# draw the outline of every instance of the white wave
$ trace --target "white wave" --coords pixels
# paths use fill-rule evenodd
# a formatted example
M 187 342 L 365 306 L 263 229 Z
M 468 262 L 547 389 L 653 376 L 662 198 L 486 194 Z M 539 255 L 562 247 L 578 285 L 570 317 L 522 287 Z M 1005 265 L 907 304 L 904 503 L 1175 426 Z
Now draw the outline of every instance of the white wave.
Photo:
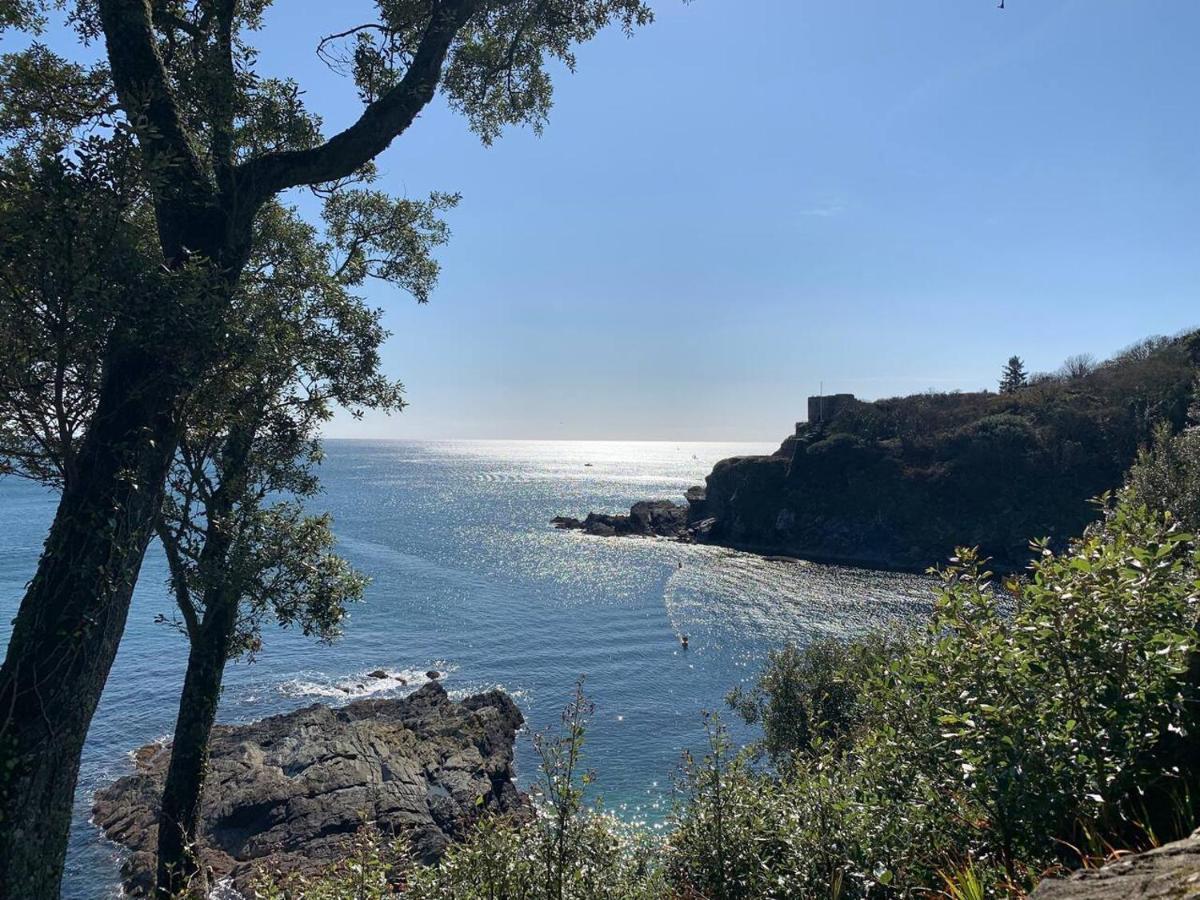
M 281 682 L 277 687 L 278 692 L 288 697 L 312 697 L 343 701 L 348 701 L 372 697 L 390 697 L 407 695 L 432 680 L 427 675 L 428 671 L 438 671 L 441 681 L 457 670 L 458 666 L 437 661 L 425 668 L 396 668 L 378 667 L 388 675 L 383 678 L 371 677 L 368 673 L 376 669 L 371 669 L 347 675 L 328 675 L 324 673 L 305 673 L 300 676 Z

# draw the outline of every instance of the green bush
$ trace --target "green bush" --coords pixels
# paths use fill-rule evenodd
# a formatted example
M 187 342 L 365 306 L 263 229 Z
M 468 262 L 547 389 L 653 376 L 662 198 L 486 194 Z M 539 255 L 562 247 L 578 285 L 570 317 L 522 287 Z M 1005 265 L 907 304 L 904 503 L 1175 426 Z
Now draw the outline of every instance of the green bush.
M 801 728 L 779 729 L 803 749 L 779 775 L 752 772 L 743 761 L 721 762 L 719 752 L 690 772 L 690 789 L 669 845 L 668 870 L 677 883 L 708 897 L 871 896 L 947 889 L 948 873 L 968 872 L 992 895 L 1020 894 L 1051 868 L 1077 865 L 1108 846 L 1138 847 L 1179 836 L 1193 825 L 1198 687 L 1192 666 L 1197 642 L 1197 554 L 1193 540 L 1168 516 L 1126 500 L 1064 556 L 1044 553 L 1027 580 L 1000 592 L 974 555 L 966 551 L 947 576 L 930 623 L 905 652 L 881 660 L 854 699 L 849 736 L 827 744 L 794 741 Z M 801 672 L 826 672 L 830 653 L 822 647 L 813 663 L 786 652 L 774 656 L 760 684 L 759 709 L 776 722 L 811 721 L 819 683 L 838 680 L 824 673 L 814 682 Z M 725 847 L 720 869 L 705 867 Z M 847 654 L 857 674 L 862 658 Z
M 1200 529 L 1200 427 L 1193 427 L 1173 437 L 1167 428 L 1157 430 L 1153 451 L 1143 449 L 1129 475 L 1129 491 L 1135 500 L 1148 506 L 1168 510 L 1188 529 L 1194 531 Z
M 862 688 L 890 659 L 898 655 L 908 643 L 902 636 L 873 634 L 856 640 L 823 639 L 800 649 L 793 644 L 769 653 L 766 665 L 751 689 L 735 688 L 726 699 L 729 705 L 746 723 L 760 725 L 763 739 L 749 748 L 753 754 L 762 753 L 781 771 L 798 757 L 846 745 L 862 722 L 864 710 Z

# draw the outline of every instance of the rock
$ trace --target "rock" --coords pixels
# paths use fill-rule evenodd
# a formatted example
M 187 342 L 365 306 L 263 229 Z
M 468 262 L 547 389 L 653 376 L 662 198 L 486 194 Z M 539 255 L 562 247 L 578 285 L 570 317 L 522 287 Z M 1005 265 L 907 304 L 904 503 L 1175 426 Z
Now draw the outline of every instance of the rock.
M 428 670 L 425 674 L 427 678 L 432 680 L 436 680 L 441 678 L 441 673 L 436 670 Z
M 587 524 L 585 528 L 588 533 L 595 536 L 608 537 L 616 536 L 618 533 L 615 527 L 608 522 L 600 520 L 593 521 L 593 516 L 589 515 Z
M 1188 838 L 1164 845 L 1148 852 L 1130 855 L 1097 869 L 1081 870 L 1065 878 L 1044 880 L 1031 895 L 1032 900 L 1124 900 L 1135 897 L 1150 900 L 1200 897 L 1200 829 Z
M 355 832 L 366 822 L 373 822 L 386 834 L 408 834 L 417 857 L 433 862 L 450 842 L 462 836 L 467 823 L 482 811 L 525 814 L 528 805 L 513 783 L 513 744 L 524 719 L 509 696 L 497 690 L 452 703 L 441 684 L 431 681 L 406 699 L 361 700 L 337 709 L 317 705 L 247 725 L 216 727 L 203 803 L 202 858 L 216 878 L 229 876 L 244 896 L 257 869 L 313 872 L 342 857 Z M 157 836 L 157 808 L 169 759 L 169 749 L 155 743 L 135 753 L 136 772 L 96 791 L 93 810 L 94 822 L 132 853 L 122 870 L 130 896 L 148 896 Z
M 387 672 L 382 669 L 377 669 L 369 673 L 368 672 L 368 677 L 376 679 L 384 679 L 389 677 Z
M 551 520 L 556 527 L 566 529 L 581 529 L 590 534 L 603 537 L 622 536 L 659 536 L 679 538 L 687 536 L 688 518 L 688 506 L 665 500 L 652 500 L 635 503 L 628 514 L 591 513 L 582 521 L 572 517 L 558 516 Z

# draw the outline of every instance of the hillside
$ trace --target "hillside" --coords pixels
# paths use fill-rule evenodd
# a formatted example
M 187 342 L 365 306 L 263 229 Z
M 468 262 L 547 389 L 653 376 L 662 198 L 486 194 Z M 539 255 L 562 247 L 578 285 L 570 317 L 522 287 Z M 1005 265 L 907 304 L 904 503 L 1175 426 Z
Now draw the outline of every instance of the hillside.
M 772 456 L 733 458 L 718 463 L 708 477 L 704 498 L 690 497 L 689 522 L 706 522 L 707 541 L 750 549 L 894 568 L 919 568 L 946 560 L 958 545 L 978 546 L 1003 567 L 1017 567 L 1028 561 L 1030 536 L 1045 536 L 1058 545 L 1080 532 L 1095 515 L 1089 500 L 1115 487 L 1160 421 L 1177 430 L 1186 420 L 1200 361 L 1200 332 L 1183 337 L 1149 339 L 1080 374 L 1036 376 L 1014 393 L 931 393 L 867 402 L 846 399 L 826 421 L 802 423 Z
M 846 395 L 810 400 L 810 421 L 801 422 L 773 455 L 730 458 L 716 464 L 703 487 L 687 491 L 687 507 L 661 501 L 636 504 L 629 517 L 593 513 L 584 520 L 559 516 L 555 524 L 607 536 L 657 534 L 767 553 L 893 569 L 921 569 L 947 561 L 959 546 L 979 547 L 998 569 L 1022 568 L 1031 557 L 1030 538 L 1048 538 L 1052 547 L 1062 547 L 1094 518 L 1093 499 L 1119 486 L 1136 455 L 1162 423 L 1176 431 L 1186 422 L 1195 397 L 1200 353 L 1200 331 L 1173 338 L 1148 338 L 1099 365 L 1077 359 L 1071 372 L 1034 376 L 1013 392 L 929 393 L 865 402 Z

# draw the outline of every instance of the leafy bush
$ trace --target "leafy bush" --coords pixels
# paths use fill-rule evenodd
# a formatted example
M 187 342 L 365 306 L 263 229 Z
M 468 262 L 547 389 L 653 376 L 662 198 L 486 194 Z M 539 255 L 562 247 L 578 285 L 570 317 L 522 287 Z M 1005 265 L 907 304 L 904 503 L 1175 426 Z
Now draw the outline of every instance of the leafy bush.
M 851 737 L 863 718 L 862 691 L 870 676 L 888 660 L 899 654 L 906 643 L 903 637 L 874 634 L 854 641 L 831 639 L 820 640 L 802 649 L 790 644 L 779 650 L 770 652 L 765 667 L 750 690 L 734 689 L 726 701 L 746 723 L 761 725 L 764 739 L 750 751 L 764 753 L 777 768 L 785 768 L 798 756 L 811 754 L 814 750 L 841 746 Z
M 965 552 L 946 576 L 931 623 L 904 653 L 867 657 L 866 682 L 855 696 L 849 734 L 830 744 L 795 739 L 802 729 L 778 728 L 800 752 L 778 776 L 755 772 L 716 753 L 690 772 L 691 789 L 670 842 L 668 869 L 678 884 L 717 897 L 862 896 L 945 889 L 979 879 L 990 895 L 1018 894 L 1050 868 L 1075 865 L 1108 846 L 1140 846 L 1185 833 L 1196 815 L 1190 801 L 1200 751 L 1194 739 L 1200 686 L 1189 669 L 1196 655 L 1200 554 L 1172 518 L 1126 500 L 1064 556 L 1044 552 L 1028 579 L 999 593 L 975 554 Z M 759 713 L 777 722 L 813 721 L 812 711 L 840 677 L 825 672 L 836 656 L 821 647 L 811 663 L 788 651 L 774 656 L 760 683 Z M 863 657 L 848 653 L 848 675 L 864 676 Z M 725 856 L 718 870 L 704 861 L 717 858 L 723 844 Z
M 1156 434 L 1154 450 L 1142 450 L 1129 475 L 1129 490 L 1136 501 L 1151 507 L 1169 510 L 1188 530 L 1200 530 L 1200 427 L 1193 427 L 1177 435 L 1162 427 Z

